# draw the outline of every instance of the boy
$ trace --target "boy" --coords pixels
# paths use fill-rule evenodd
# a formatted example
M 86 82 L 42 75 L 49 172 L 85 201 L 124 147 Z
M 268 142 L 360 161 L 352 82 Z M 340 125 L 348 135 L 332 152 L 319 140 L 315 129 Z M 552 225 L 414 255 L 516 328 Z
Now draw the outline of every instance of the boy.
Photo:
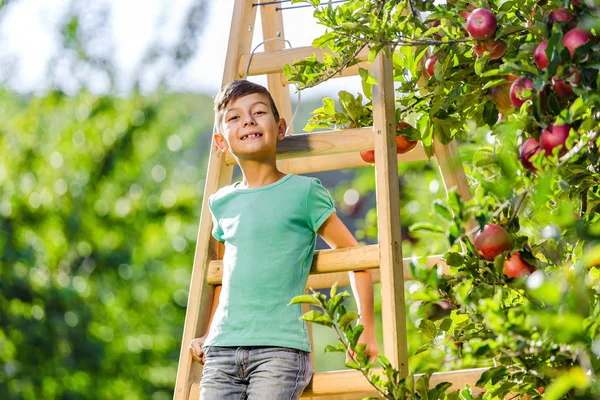
M 305 322 L 299 319 L 302 314 L 300 305 L 287 306 L 291 299 L 304 291 L 313 257 L 317 232 L 331 248 L 358 246 L 356 240 L 336 215 L 333 200 L 317 179 L 282 173 L 276 167 L 276 144 L 285 137 L 286 121 L 280 117 L 270 94 L 264 87 L 245 80 L 239 80 L 227 84 L 215 98 L 215 143 L 222 152 L 230 151 L 241 168 L 244 180 L 222 188 L 208 199 L 213 221 L 213 236 L 225 244 L 223 280 L 217 307 L 213 305 L 207 334 L 192 341 L 189 346 L 193 359 L 204 365 L 201 389 L 201 400 L 226 399 L 297 399 L 313 376 L 309 356 L 310 349 Z M 364 329 L 360 342 L 366 344 L 367 352 L 374 359 L 378 352 L 374 329 L 372 277 L 369 270 L 349 274 Z

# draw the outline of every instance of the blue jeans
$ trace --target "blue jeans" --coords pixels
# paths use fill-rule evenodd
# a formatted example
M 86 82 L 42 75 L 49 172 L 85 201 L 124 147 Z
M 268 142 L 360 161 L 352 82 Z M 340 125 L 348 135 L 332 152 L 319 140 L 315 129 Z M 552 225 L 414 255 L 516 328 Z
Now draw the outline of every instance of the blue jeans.
M 310 360 L 309 353 L 296 349 L 277 347 L 226 347 L 206 346 L 204 350 L 206 357 L 201 384 L 200 400 L 294 400 L 298 399 L 312 377 L 313 372 Z

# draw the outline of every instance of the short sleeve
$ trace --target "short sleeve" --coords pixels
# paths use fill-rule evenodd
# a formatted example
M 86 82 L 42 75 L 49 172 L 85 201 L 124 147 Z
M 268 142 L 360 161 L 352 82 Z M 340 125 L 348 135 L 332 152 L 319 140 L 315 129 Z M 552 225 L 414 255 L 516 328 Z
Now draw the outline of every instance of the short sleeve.
M 307 211 L 309 227 L 316 233 L 327 218 L 336 211 L 333 200 L 328 190 L 324 187 L 318 179 L 315 178 L 311 179 L 307 195 Z
M 209 196 L 208 203 L 213 223 L 212 236 L 217 240 L 221 242 L 224 242 L 223 237 L 223 232 L 221 227 L 220 227 L 218 219 L 213 211 L 212 200 Z

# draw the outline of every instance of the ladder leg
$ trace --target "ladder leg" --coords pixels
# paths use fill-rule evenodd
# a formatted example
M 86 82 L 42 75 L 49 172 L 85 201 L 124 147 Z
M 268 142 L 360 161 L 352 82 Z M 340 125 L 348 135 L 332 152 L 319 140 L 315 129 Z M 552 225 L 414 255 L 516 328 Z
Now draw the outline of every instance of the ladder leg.
M 225 157 L 217 148 L 213 140 L 210 153 L 196 248 L 188 301 L 175 390 L 174 395 L 174 400 L 187 400 L 190 396 L 190 391 L 193 385 L 194 396 L 201 378 L 201 366 L 193 362 L 188 347 L 190 341 L 205 332 L 213 298 L 213 289 L 207 282 L 208 263 L 219 256 L 219 247 L 211 236 L 212 218 L 208 209 L 207 198 L 221 187 L 231 183 L 233 167 L 225 165 Z M 249 52 L 252 41 L 256 12 L 256 8 L 252 6 L 252 0 L 235 0 L 228 46 L 222 83 L 222 87 L 229 82 L 239 78 L 238 71 L 238 62 L 242 53 Z
M 376 58 L 372 67 L 372 73 L 378 83 L 372 87 L 373 109 L 377 213 L 379 242 L 384 352 L 391 364 L 398 369 L 403 377 L 408 376 L 408 358 L 403 267 L 401 241 L 399 193 L 396 140 L 395 102 L 393 80 L 393 65 L 387 48 L 388 57 L 382 52 Z

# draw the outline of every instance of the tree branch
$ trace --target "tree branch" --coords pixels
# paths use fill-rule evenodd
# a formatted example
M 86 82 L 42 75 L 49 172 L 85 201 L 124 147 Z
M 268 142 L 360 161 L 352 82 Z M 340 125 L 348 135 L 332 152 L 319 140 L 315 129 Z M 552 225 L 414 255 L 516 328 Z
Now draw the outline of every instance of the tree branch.
M 559 160 L 559 164 L 558 162 L 557 169 L 562 167 L 585 147 L 586 147 L 589 142 L 595 140 L 598 136 L 600 134 L 600 130 L 592 132 L 589 132 L 590 135 L 587 140 L 582 140 L 568 152 L 563 156 Z

